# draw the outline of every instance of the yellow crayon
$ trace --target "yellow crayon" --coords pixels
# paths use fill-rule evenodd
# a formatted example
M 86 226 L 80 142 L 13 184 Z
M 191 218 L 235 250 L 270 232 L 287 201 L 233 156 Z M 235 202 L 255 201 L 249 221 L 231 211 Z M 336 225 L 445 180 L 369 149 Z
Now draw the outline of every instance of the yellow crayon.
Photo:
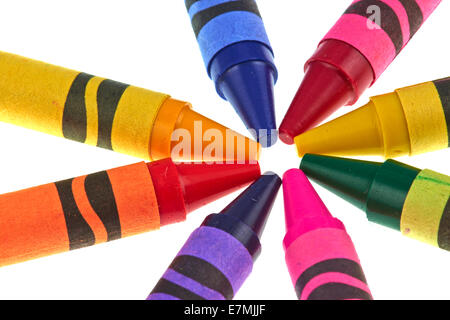
M 450 144 L 450 78 L 445 78 L 395 90 L 394 92 L 378 96 L 372 97 L 367 105 L 300 135 L 295 138 L 299 156 L 309 153 L 322 154 L 338 156 L 355 156 L 378 155 L 387 158 L 393 158 L 406 155 L 415 155 L 432 151 L 448 148 Z
M 175 160 L 201 160 L 205 161 L 240 160 L 257 160 L 259 156 L 260 146 L 255 142 L 193 111 L 189 103 L 173 99 L 168 95 L 52 65 L 0 51 L 0 121 L 58 136 L 148 160 L 155 160 L 171 157 Z M 213 147 L 207 132 L 216 134 Z M 172 139 L 173 135 L 178 132 L 177 139 Z M 214 152 L 206 152 L 214 147 Z M 178 142 L 183 143 L 181 149 Z M 174 149 L 180 151 L 175 154 Z

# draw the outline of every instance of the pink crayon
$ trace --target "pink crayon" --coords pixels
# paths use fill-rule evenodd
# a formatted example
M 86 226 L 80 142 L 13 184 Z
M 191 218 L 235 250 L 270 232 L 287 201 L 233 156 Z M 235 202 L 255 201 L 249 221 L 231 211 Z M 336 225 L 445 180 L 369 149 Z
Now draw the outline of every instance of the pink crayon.
M 348 235 L 342 222 L 332 216 L 302 171 L 298 169 L 292 169 L 285 173 L 283 179 L 283 185 L 286 225 L 287 232 L 283 242 L 286 256 L 286 262 L 297 296 L 299 300 L 373 300 L 369 289 L 357 254 L 350 236 Z
M 375 81 L 381 75 L 405 46 L 440 3 L 442 0 L 409 0 L 405 1 L 391 0 L 355 0 L 345 13 L 341 18 L 323 39 L 325 41 L 330 39 L 339 40 L 351 45 L 362 53 L 369 62 L 373 70 L 375 77 Z
M 441 2 L 443 0 L 354 0 L 341 17 L 321 41 L 312 57 L 305 63 L 305 76 L 279 128 L 279 138 L 287 144 L 293 144 L 295 137 L 316 126 L 342 106 L 355 104 L 359 98 L 381 75 L 408 43 Z

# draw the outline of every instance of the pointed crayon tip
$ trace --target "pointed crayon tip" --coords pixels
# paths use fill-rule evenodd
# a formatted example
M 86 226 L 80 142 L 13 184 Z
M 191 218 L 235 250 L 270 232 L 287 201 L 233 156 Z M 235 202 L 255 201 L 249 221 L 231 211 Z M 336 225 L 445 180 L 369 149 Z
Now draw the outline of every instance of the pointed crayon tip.
M 190 212 L 218 199 L 245 186 L 254 181 L 260 176 L 260 168 L 258 163 L 254 164 L 231 164 L 223 163 L 219 164 L 211 163 L 179 163 L 175 165 L 177 169 L 180 182 L 182 186 L 185 199 L 186 209 Z
M 379 122 L 376 110 L 372 102 L 367 105 L 299 135 L 295 139 L 296 146 L 300 157 L 307 153 L 341 156 L 351 156 L 374 155 L 384 156 L 384 151 L 383 134 Z
M 299 221 L 306 216 L 314 216 L 318 217 L 322 216 L 331 217 L 331 215 L 327 208 L 303 172 L 298 169 L 290 169 L 283 176 L 283 190 L 285 211 L 286 227 L 286 231 L 298 224 Z
M 302 171 L 298 169 L 290 169 L 283 176 L 283 189 L 285 213 L 286 233 L 283 243 L 286 250 L 299 236 L 310 231 L 323 228 L 335 228 L 344 229 L 342 222 L 332 216 L 325 204 L 323 202 L 310 182 Z
M 259 164 L 227 164 L 195 163 L 175 163 L 169 158 L 148 163 L 147 166 L 151 175 L 155 192 L 159 201 L 158 202 L 161 226 L 177 222 L 182 221 L 186 218 L 186 214 L 241 188 L 256 180 L 260 175 L 260 171 Z
M 241 41 L 222 49 L 214 58 L 211 62 L 208 72 L 215 83 L 218 94 L 223 98 L 229 101 L 255 139 L 264 147 L 269 147 L 277 141 L 278 135 L 276 130 L 276 126 L 274 106 L 274 85 L 277 79 L 278 75 L 276 67 L 274 63 L 272 50 L 263 43 L 256 41 Z
M 266 172 L 243 192 L 231 203 L 224 209 L 221 213 L 232 217 L 244 223 L 248 226 L 261 238 L 262 233 L 279 189 L 281 185 L 281 180 L 279 176 L 271 172 Z
M 376 176 L 378 171 L 382 164 L 381 163 L 319 155 L 307 154 L 302 159 L 300 167 L 309 178 L 338 195 L 362 210 L 365 210 L 365 206 L 367 201 L 367 197 L 371 186 Z
M 287 144 L 293 144 L 296 136 L 314 127 L 324 120 L 342 106 L 348 103 L 353 97 L 353 91 L 348 81 L 340 72 L 337 68 L 320 62 L 312 62 L 309 65 L 304 78 L 283 120 L 279 129 L 279 135 L 281 140 Z
M 400 230 L 400 222 L 404 205 L 410 189 L 417 176 L 421 170 L 417 168 L 389 159 L 383 163 L 373 162 L 326 156 L 311 155 L 307 153 L 304 157 L 300 166 L 308 177 L 342 198 L 354 205 L 366 213 L 369 220 L 396 230 Z
M 287 144 L 293 144 L 296 136 L 316 126 L 339 108 L 345 105 L 355 103 L 359 97 L 370 85 L 375 80 L 372 67 L 365 57 L 354 47 L 342 41 L 331 39 L 322 42 L 310 60 L 306 63 L 305 76 L 280 127 L 280 139 Z
M 261 145 L 255 141 L 248 138 L 192 110 L 189 105 L 184 107 L 176 113 L 172 106 L 163 109 L 158 116 L 164 119 L 172 119 L 170 122 L 166 121 L 160 121 L 161 125 L 152 134 L 152 145 L 164 146 L 152 149 L 152 156 L 157 159 L 165 158 L 169 157 L 176 161 L 212 161 L 217 162 L 222 161 L 253 162 L 258 160 L 260 155 Z M 214 145 L 212 145 L 210 139 L 205 138 L 206 132 L 214 132 Z M 159 149 L 163 152 L 156 153 Z
M 277 136 L 274 105 L 274 84 L 276 76 L 271 66 L 264 62 L 260 61 L 249 61 L 234 66 L 226 71 L 217 82 L 217 87 L 223 95 L 233 106 L 240 117 L 254 137 L 263 147 L 269 147 L 277 141 Z

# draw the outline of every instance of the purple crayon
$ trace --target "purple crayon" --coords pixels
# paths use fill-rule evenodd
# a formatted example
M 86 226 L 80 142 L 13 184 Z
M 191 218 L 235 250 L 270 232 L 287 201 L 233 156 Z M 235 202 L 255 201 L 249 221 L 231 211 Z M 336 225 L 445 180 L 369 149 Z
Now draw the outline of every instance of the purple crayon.
M 237 198 L 218 214 L 209 215 L 204 221 L 201 226 L 194 231 L 146 300 L 231 300 L 252 271 L 253 265 L 261 250 L 260 238 L 266 222 L 281 184 L 281 180 L 275 173 L 267 172 L 251 185 Z

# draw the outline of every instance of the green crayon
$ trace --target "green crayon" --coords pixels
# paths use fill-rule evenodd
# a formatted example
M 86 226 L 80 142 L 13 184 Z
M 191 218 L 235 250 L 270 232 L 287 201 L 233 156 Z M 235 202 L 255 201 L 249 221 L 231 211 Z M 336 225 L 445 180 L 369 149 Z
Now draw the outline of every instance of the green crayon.
M 309 178 L 366 212 L 368 219 L 373 222 L 401 231 L 404 235 L 438 247 L 450 251 L 450 177 L 427 169 L 421 170 L 393 160 L 388 160 L 383 163 L 363 161 L 343 158 L 308 154 L 303 157 L 300 167 Z

